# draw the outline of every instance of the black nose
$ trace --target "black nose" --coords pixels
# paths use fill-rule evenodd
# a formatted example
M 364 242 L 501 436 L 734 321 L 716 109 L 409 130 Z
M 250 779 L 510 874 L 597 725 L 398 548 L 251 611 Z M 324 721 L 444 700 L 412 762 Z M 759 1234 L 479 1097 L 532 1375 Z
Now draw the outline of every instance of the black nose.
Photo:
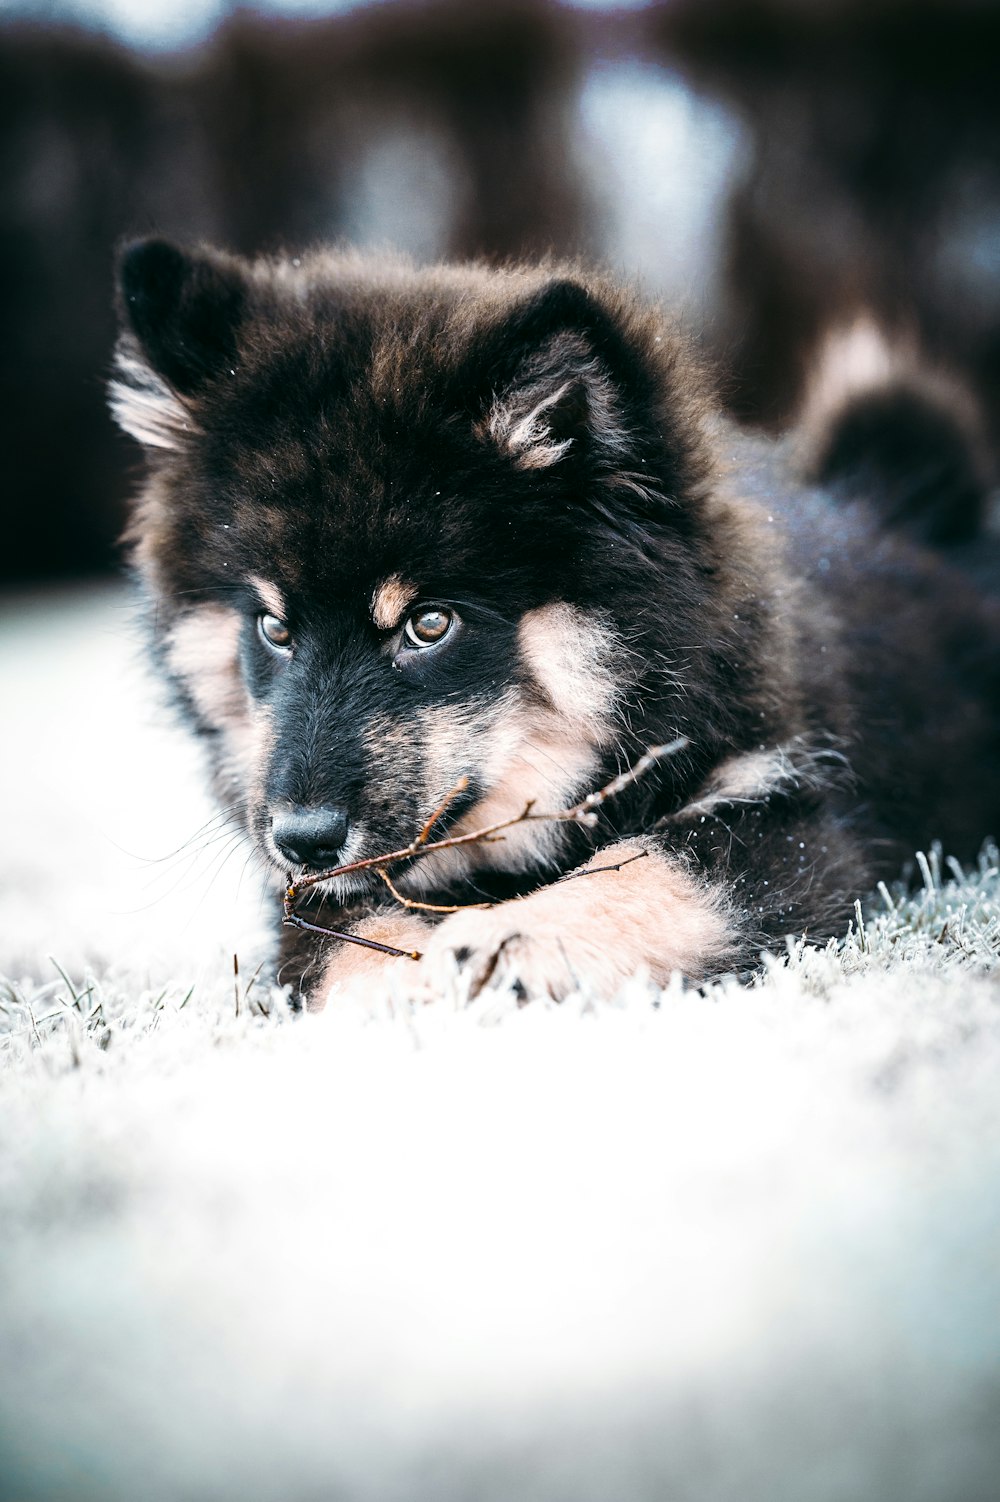
M 329 806 L 306 807 L 293 805 L 289 809 L 272 817 L 272 835 L 275 845 L 291 866 L 303 866 L 319 871 L 337 864 L 338 854 L 347 837 L 349 823 L 347 815 L 342 809 Z

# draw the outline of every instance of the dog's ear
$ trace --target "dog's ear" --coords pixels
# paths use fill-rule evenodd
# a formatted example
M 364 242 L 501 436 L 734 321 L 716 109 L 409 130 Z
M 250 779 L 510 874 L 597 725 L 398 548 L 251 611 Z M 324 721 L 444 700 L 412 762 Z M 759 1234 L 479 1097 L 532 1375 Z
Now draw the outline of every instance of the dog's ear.
M 123 318 L 137 339 L 153 370 L 182 395 L 192 395 L 234 357 L 237 332 L 243 315 L 247 288 L 235 258 L 211 252 L 188 254 L 164 240 L 151 239 L 133 243 L 124 249 L 119 262 L 119 292 Z
M 487 365 L 485 413 L 477 423 L 477 433 L 500 447 L 520 469 L 543 469 L 587 452 L 609 459 L 621 458 L 635 435 L 629 412 L 636 382 L 645 387 L 647 381 L 614 318 L 585 287 L 569 278 L 554 281 L 518 307 L 491 336 Z
M 233 364 L 239 327 L 244 314 L 247 287 L 237 261 L 213 252 L 186 253 L 164 240 L 148 239 L 125 246 L 118 263 L 118 300 L 122 331 L 116 354 L 116 376 L 110 391 L 112 411 L 121 426 L 146 446 L 175 449 L 196 425 L 191 402 L 206 384 Z

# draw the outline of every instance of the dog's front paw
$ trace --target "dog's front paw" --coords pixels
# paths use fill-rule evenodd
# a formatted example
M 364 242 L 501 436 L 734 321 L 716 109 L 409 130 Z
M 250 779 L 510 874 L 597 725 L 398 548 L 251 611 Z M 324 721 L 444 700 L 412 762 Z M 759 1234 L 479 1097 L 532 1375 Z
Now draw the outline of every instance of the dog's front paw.
M 559 1000 L 576 988 L 581 978 L 573 971 L 572 958 L 561 935 L 534 923 L 527 903 L 507 902 L 487 911 L 458 912 L 445 920 L 435 931 L 425 949 L 420 965 L 429 989 L 437 995 L 447 986 L 456 966 L 463 972 L 472 998 L 490 984 L 511 984 L 523 997 L 548 996 Z
M 565 997 L 575 990 L 608 997 L 639 971 L 661 985 L 677 970 L 697 980 L 718 969 L 734 950 L 726 894 L 698 880 L 682 865 L 662 853 L 649 841 L 634 839 L 603 848 L 571 876 L 487 910 L 465 910 L 448 917 L 429 937 L 420 966 L 432 991 L 444 989 L 456 963 L 467 972 L 471 995 L 496 980 L 516 983 L 525 996 Z

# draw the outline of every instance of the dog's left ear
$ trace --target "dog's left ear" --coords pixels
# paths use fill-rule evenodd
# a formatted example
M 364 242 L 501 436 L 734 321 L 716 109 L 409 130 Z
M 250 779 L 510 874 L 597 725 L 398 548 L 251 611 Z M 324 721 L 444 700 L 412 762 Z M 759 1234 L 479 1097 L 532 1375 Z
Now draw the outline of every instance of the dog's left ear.
M 193 403 L 203 388 L 232 365 L 248 287 L 237 259 L 210 250 L 190 254 L 163 240 L 149 239 L 127 245 L 118 259 L 118 304 L 123 331 L 116 352 L 117 379 L 111 385 L 110 396 L 113 413 L 121 426 L 148 447 L 177 449 L 194 426 Z
M 522 304 L 491 336 L 488 363 L 486 412 L 476 427 L 481 437 L 491 439 L 520 469 L 543 469 L 585 454 L 610 459 L 621 458 L 636 435 L 630 412 L 635 386 L 645 387 L 645 376 L 611 314 L 578 282 L 561 278 Z

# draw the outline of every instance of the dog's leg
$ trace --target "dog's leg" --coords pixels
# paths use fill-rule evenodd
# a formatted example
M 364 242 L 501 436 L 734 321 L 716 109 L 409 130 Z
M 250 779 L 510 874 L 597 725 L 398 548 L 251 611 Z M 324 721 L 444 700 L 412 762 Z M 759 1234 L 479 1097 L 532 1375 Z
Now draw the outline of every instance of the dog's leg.
M 669 853 L 653 838 L 639 837 L 604 847 L 574 873 L 526 896 L 505 902 L 489 910 L 460 912 L 446 919 L 430 934 L 420 968 L 433 991 L 444 985 L 454 963 L 470 968 L 473 990 L 481 988 L 499 968 L 516 980 L 527 995 L 547 994 L 559 998 L 579 986 L 596 993 L 609 994 L 640 968 L 661 984 L 677 969 L 696 979 L 724 968 L 736 940 L 725 888 L 701 876 L 688 862 Z
M 330 940 L 324 944 L 315 979 L 307 984 L 307 1011 L 321 1011 L 337 992 L 359 982 L 363 982 L 398 971 L 405 975 L 417 968 L 409 954 L 395 957 L 349 942 Z M 400 909 L 383 912 L 350 925 L 350 933 L 406 951 L 424 951 L 434 926 L 415 913 Z
M 694 981 L 758 967 L 762 950 L 782 953 L 786 933 L 803 933 L 816 941 L 844 932 L 855 897 L 870 888 L 872 875 L 853 836 L 819 792 L 780 790 L 756 803 L 727 802 L 723 794 L 662 821 L 656 834 L 633 838 L 602 848 L 578 871 L 537 891 L 485 911 L 467 911 L 448 918 L 429 936 L 420 966 L 432 990 L 440 988 L 454 963 L 469 967 L 473 992 L 499 973 L 517 981 L 527 995 L 564 996 L 576 988 L 608 996 L 640 969 L 661 985 L 677 970 Z

